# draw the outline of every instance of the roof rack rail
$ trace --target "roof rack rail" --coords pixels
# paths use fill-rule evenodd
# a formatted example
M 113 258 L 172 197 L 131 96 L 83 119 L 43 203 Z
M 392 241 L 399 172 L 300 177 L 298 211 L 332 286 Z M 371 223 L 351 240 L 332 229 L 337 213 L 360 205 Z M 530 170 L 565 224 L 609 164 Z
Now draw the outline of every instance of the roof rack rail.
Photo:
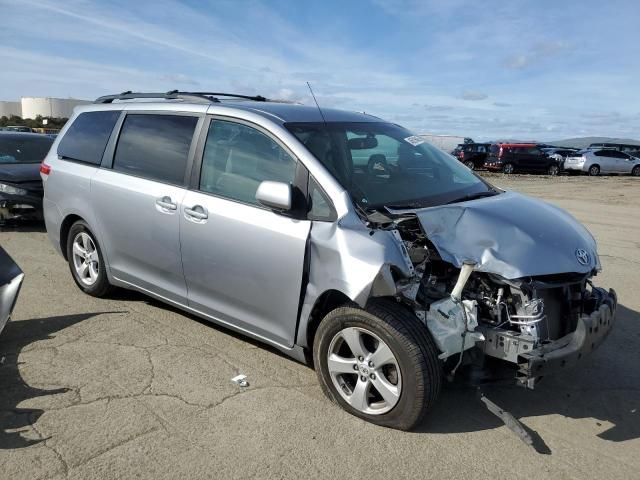
M 174 90 L 163 93 L 151 93 L 126 91 L 119 94 L 101 96 L 94 101 L 95 104 L 108 104 L 116 100 L 151 99 L 158 99 L 173 100 L 178 99 L 203 102 L 216 103 L 221 102 L 217 97 L 222 96 L 226 97 L 239 98 L 257 101 L 268 101 L 265 97 L 259 95 L 255 96 L 242 95 L 238 94 L 203 92 L 182 92 L 177 90 Z

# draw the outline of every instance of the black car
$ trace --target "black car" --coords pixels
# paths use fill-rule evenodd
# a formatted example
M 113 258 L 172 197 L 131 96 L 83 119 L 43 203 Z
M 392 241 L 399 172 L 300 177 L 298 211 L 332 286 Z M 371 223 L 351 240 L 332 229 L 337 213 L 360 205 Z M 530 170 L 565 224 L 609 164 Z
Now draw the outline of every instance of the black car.
M 16 220 L 38 220 L 42 218 L 42 207 L 43 187 L 40 175 L 40 164 L 47 154 L 54 140 L 48 136 L 32 133 L 0 132 L 0 225 Z
M 487 143 L 473 143 L 469 144 L 465 144 L 459 145 L 459 149 L 457 151 L 455 156 L 470 169 L 474 169 L 483 168 L 490 148 L 491 144 Z
M 545 154 L 551 157 L 555 157 L 559 162 L 560 168 L 562 171 L 564 168 L 564 162 L 566 158 L 570 156 L 574 156 L 579 150 L 574 148 L 564 147 L 552 147 L 550 146 L 541 148 Z
M 490 145 L 488 156 L 484 166 L 491 171 L 500 171 L 506 174 L 517 173 L 546 173 L 550 175 L 556 175 L 560 172 L 561 162 L 556 156 L 550 156 L 541 148 L 537 144 L 529 143 L 499 143 Z

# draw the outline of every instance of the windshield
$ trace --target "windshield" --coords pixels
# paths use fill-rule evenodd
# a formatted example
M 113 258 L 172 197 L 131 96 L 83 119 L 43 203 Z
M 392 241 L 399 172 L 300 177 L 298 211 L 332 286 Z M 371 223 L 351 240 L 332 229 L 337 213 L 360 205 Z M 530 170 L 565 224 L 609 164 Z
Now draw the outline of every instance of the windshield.
M 394 124 L 366 122 L 358 123 L 332 123 L 289 123 L 285 125 L 334 176 L 337 180 L 351 195 L 355 202 L 365 209 L 390 208 L 417 208 L 459 201 L 495 192 L 490 185 L 483 181 L 457 160 L 404 129 Z
M 7 135 L 7 136 L 0 134 L 0 164 L 25 163 L 39 163 L 43 161 L 47 154 L 54 140 L 51 138 L 43 135 L 42 137 L 28 135 L 28 136 Z

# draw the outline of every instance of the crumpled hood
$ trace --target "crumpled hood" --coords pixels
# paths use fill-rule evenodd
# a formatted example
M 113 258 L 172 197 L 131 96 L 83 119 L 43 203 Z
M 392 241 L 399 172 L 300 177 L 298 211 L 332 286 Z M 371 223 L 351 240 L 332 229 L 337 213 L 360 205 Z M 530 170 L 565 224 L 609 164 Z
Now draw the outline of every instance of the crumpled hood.
M 427 236 L 437 249 L 442 259 L 460 267 L 464 261 L 476 262 L 478 271 L 497 274 L 507 279 L 562 273 L 587 273 L 600 266 L 597 254 L 597 245 L 590 232 L 572 216 L 563 210 L 548 203 L 513 192 L 506 192 L 495 196 L 466 202 L 414 210 Z M 578 250 L 587 251 L 586 265 L 579 261 Z

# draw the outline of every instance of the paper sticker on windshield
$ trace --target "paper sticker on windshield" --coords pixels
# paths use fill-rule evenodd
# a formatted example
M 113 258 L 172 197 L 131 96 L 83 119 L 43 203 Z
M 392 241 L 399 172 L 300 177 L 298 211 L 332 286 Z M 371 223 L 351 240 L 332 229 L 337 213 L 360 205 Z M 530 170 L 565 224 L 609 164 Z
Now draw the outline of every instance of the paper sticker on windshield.
M 423 143 L 425 143 L 424 139 L 418 136 L 410 136 L 403 139 L 412 145 L 414 147 Z

